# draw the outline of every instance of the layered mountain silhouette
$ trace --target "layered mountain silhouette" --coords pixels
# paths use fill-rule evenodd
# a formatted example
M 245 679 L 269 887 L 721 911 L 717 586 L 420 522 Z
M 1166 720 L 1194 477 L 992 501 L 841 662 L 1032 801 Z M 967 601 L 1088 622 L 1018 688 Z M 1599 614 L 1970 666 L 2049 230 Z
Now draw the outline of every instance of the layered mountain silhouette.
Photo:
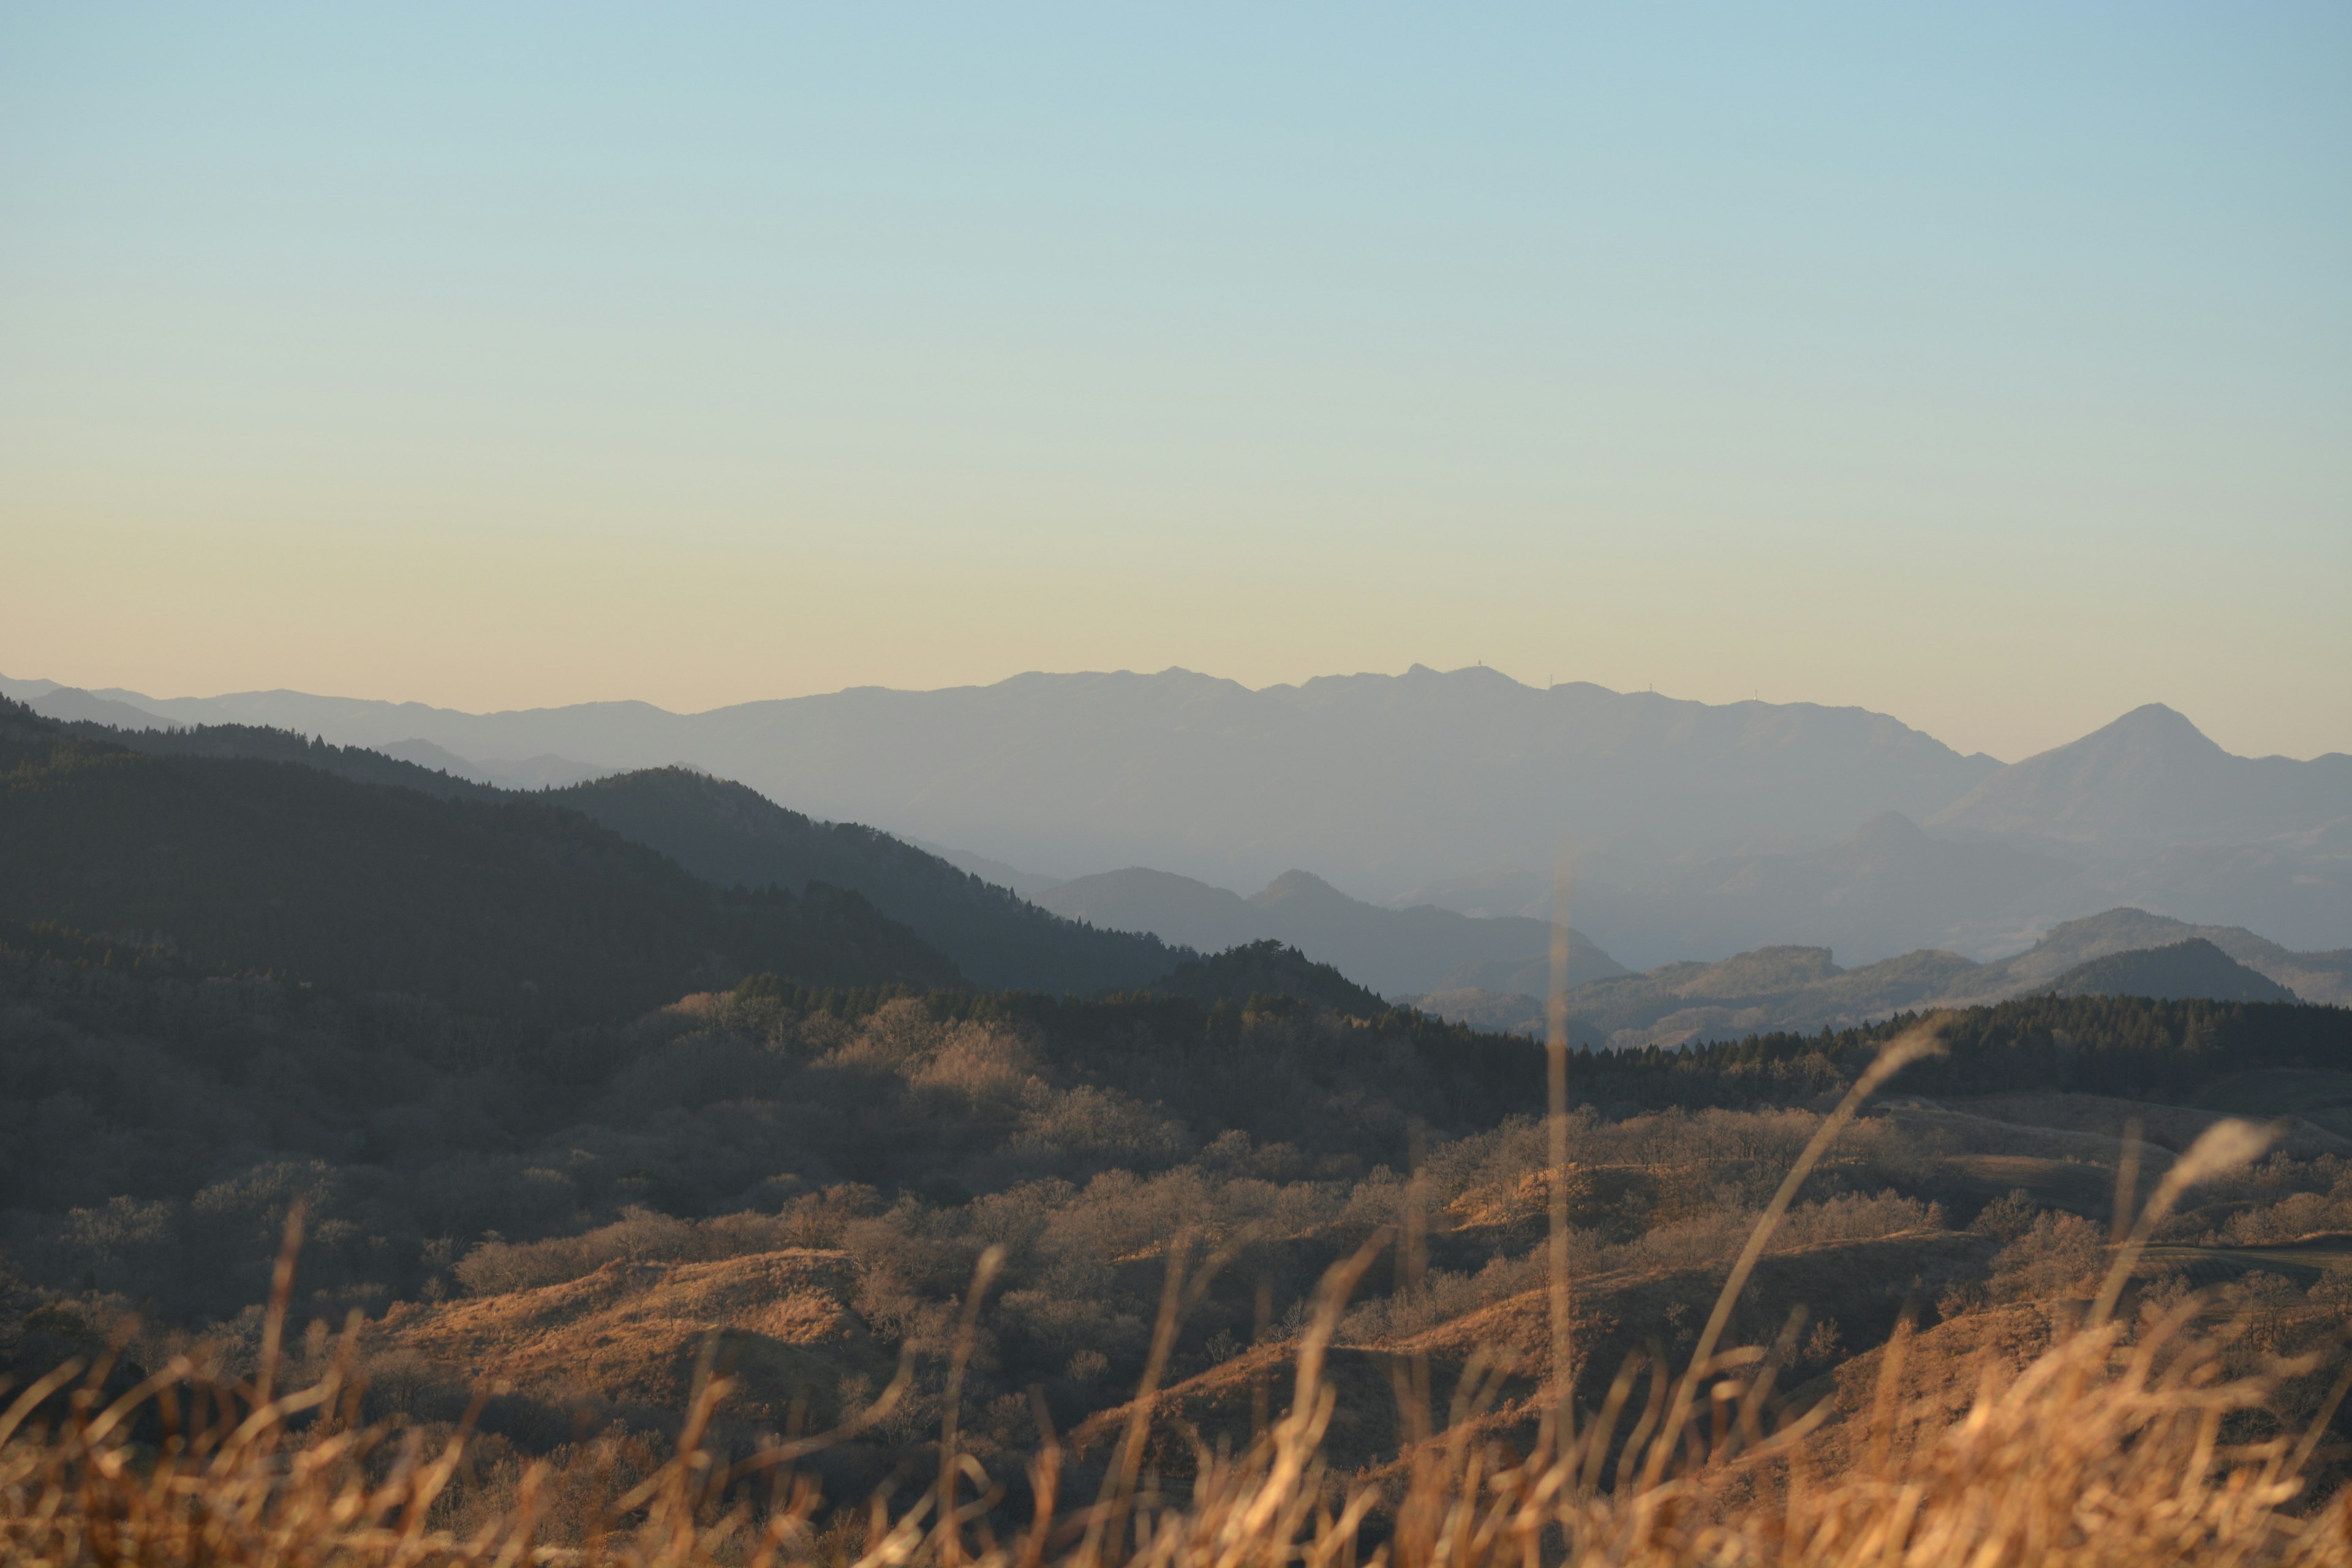
M 276 724 L 351 745 L 432 748 L 485 783 L 563 783 L 576 773 L 688 763 L 824 818 L 866 821 L 1042 897 L 1052 882 L 1143 866 L 1223 888 L 1253 888 L 1299 867 L 1379 904 L 1433 904 L 1473 915 L 1547 917 L 1551 866 L 1564 838 L 1577 849 L 1576 924 L 1636 967 L 1797 942 L 1866 961 L 1931 945 L 1980 960 L 2019 951 L 2060 922 L 2126 904 L 2193 921 L 2249 926 L 2301 949 L 2352 944 L 2352 757 L 2242 759 L 2225 752 L 2169 708 L 2147 706 L 2077 742 L 2011 765 L 1959 752 L 1882 714 L 1803 704 L 1701 704 L 1582 684 L 1531 689 L 1485 668 L 1444 673 L 1416 667 L 1402 676 L 1339 676 L 1258 690 L 1188 671 L 1024 676 L 992 685 L 920 693 L 868 689 L 681 715 L 634 701 L 492 714 L 278 692 L 174 700 L 0 682 L 47 709 L 125 723 L 124 710 L 163 722 Z
M 2352 951 L 2297 953 L 2243 929 L 2195 927 L 2129 908 L 2060 925 L 2028 951 L 1982 964 L 1953 953 L 1925 950 L 1852 968 L 1841 967 L 1825 946 L 1770 946 L 1713 963 L 1682 962 L 1581 985 L 1568 993 L 1571 1034 L 1578 1042 L 1622 1048 L 1743 1037 L 1760 1032 L 1857 1026 L 1903 1011 L 1989 1004 L 2034 993 L 2130 994 L 2239 1001 L 2299 1000 L 2352 1005 Z M 1543 1028 L 1543 1008 L 1531 970 L 1519 973 L 1517 989 L 1506 988 L 1512 976 L 1464 972 L 1416 1002 L 1425 1012 L 1482 1028 L 1532 1035 Z
M 965 974 L 982 988 L 1086 993 L 1152 988 L 1186 955 L 1131 924 L 1107 930 L 1060 917 L 884 833 L 852 823 L 820 822 L 779 805 L 744 785 L 676 767 L 624 773 L 549 794 L 549 801 L 573 808 L 626 838 L 656 848 L 698 876 L 724 886 L 803 888 L 814 882 L 855 890 L 951 957 Z M 1212 953 L 1251 939 L 1175 944 Z
M 990 686 L 915 693 L 870 688 L 679 715 L 632 701 L 485 715 L 282 691 L 162 700 L 114 689 L 95 693 L 180 723 L 262 724 L 373 748 L 421 739 L 466 758 L 555 756 L 618 770 L 686 762 L 821 816 L 862 820 L 1063 878 L 1144 864 L 1224 885 L 1257 886 L 1297 865 L 1383 899 L 1435 878 L 1504 860 L 1549 866 L 1563 834 L 1668 857 L 1796 836 L 1833 837 L 1887 809 L 1921 818 L 1958 799 L 2000 764 L 1964 755 L 1884 715 L 1808 704 L 1713 706 L 1580 683 L 1539 690 L 1484 668 L 1442 673 L 1417 666 L 1402 676 L 1346 675 L 1259 689 L 1188 671 L 1022 676 Z
M 1548 968 L 1550 922 L 1522 917 L 1475 919 L 1429 905 L 1391 910 L 1349 897 L 1307 871 L 1288 870 L 1251 899 L 1171 872 L 1130 868 L 1073 880 L 1036 895 L 1044 907 L 1098 925 L 1152 931 L 1171 942 L 1209 952 L 1268 940 L 1289 945 L 1389 996 L 1406 996 L 1431 989 L 1465 965 Z M 1570 931 L 1570 984 L 1626 973 L 1625 969 L 1580 933 Z

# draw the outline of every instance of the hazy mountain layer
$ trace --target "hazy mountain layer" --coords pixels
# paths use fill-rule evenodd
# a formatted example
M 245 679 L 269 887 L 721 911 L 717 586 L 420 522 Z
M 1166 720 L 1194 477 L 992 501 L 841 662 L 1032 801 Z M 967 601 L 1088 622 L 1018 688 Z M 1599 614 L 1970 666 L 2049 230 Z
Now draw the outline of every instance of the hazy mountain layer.
M 2159 703 L 2142 706 L 2090 735 L 1990 774 L 1961 799 L 1928 819 L 1931 826 L 1963 835 L 2095 845 L 2247 844 L 2323 832 L 2340 847 L 2352 847 L 2352 757 L 2337 752 L 2305 763 L 2282 757 L 2243 758 L 2224 752 L 2180 714 Z
M 1519 917 L 1483 921 L 1427 905 L 1391 910 L 1349 898 L 1307 872 L 1287 871 L 1251 899 L 1171 873 L 1138 868 L 1076 879 L 1036 895 L 1043 906 L 1098 925 L 1153 931 L 1169 941 L 1211 952 L 1267 938 L 1289 944 L 1388 996 L 1410 995 L 1430 989 L 1464 964 L 1549 965 L 1549 922 Z M 1580 932 L 1571 932 L 1570 975 L 1576 984 L 1626 971 Z
M 1191 672 L 1025 675 L 992 686 L 919 693 L 866 689 L 678 715 L 639 702 L 600 703 L 492 715 L 280 692 L 160 700 L 112 690 L 98 693 L 181 722 L 265 723 L 369 746 L 421 739 L 468 758 L 556 755 L 616 769 L 688 762 L 818 815 L 866 820 L 1055 875 L 1127 864 L 1156 865 L 1210 880 L 1251 886 L 1297 865 L 1386 897 L 1436 877 L 1503 861 L 1549 865 L 1563 833 L 1662 855 L 1728 850 L 1760 836 L 1836 835 L 1886 809 L 1921 817 L 1958 799 L 2000 764 L 1960 753 L 1884 715 L 1805 704 L 1708 705 L 1577 684 L 1538 690 L 1482 668 L 1444 674 L 1417 666 L 1406 674 L 1331 677 L 1260 690 Z
M 2244 930 L 2192 927 L 2137 910 L 2121 909 L 2061 926 L 2029 951 L 1990 964 L 1928 949 L 1850 969 L 1838 966 L 1826 947 L 1771 946 L 1716 963 L 1684 962 L 1579 986 L 1568 994 L 1575 1042 L 1624 1047 L 1740 1037 L 1756 1032 L 1856 1026 L 1903 1010 L 1989 1004 L 2035 992 L 2111 993 L 2137 983 L 2163 987 L 2148 994 L 2209 996 L 2221 1000 L 2288 1000 L 2352 1004 L 2352 952 L 2296 953 Z M 1541 973 L 1531 967 L 1515 973 L 1466 966 L 1417 1002 L 1423 1010 L 1474 1026 L 1523 1034 L 1542 1030 Z M 2192 942 L 2210 948 L 2227 968 L 2185 961 L 2178 950 Z M 2147 958 L 2151 949 L 2174 955 L 2159 961 Z
M 563 782 L 550 767 L 622 770 L 685 761 L 811 812 L 954 846 L 973 866 L 1028 867 L 1020 891 L 1119 865 L 1153 866 L 1214 885 L 1249 887 L 1298 866 L 1377 901 L 1438 904 L 1464 913 L 1545 916 L 1553 858 L 1564 836 L 1576 842 L 1578 924 L 1636 966 L 1799 942 L 1867 961 L 1931 945 L 1982 959 L 2017 951 L 2058 922 L 2126 903 L 2195 921 L 2248 925 L 2304 949 L 2352 944 L 2352 760 L 2231 757 L 2170 709 L 2146 707 L 2077 742 L 2011 766 L 1958 753 L 1885 716 L 1807 705 L 1701 704 L 1575 685 L 1538 691 L 1486 668 L 1440 673 L 1418 668 L 1402 676 L 1340 676 L 1258 691 L 1191 673 L 1024 676 L 989 687 L 916 693 L 867 689 L 680 715 L 635 702 L 484 715 L 279 692 L 168 700 L 11 683 L 63 710 L 279 724 L 352 743 L 434 747 L 500 783 Z
M 2134 852 L 1960 840 L 1928 833 L 1898 815 L 1887 814 L 1845 839 L 1806 851 L 1723 857 L 1642 880 L 1613 882 L 1598 874 L 1580 878 L 1576 898 L 1579 921 L 1608 932 L 1613 949 L 1638 964 L 1729 952 L 1790 941 L 1829 945 L 1852 961 L 1867 962 L 1929 946 L 1986 960 L 2018 952 L 2058 923 L 2125 905 L 2189 912 L 2214 924 L 2261 926 L 2299 947 L 2332 947 L 2352 938 L 2352 856 L 2310 851 L 2288 843 L 2187 846 Z M 1431 901 L 1492 909 L 1534 881 L 1465 879 L 1427 891 Z

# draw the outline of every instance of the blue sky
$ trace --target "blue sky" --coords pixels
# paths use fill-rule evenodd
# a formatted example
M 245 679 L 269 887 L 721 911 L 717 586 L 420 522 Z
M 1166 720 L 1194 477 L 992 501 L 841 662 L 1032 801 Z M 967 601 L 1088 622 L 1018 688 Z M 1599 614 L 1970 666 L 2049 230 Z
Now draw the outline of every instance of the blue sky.
M 1042 668 L 1192 667 L 1257 683 L 1426 661 L 1677 693 L 1861 703 L 2011 758 L 2163 700 L 2241 752 L 2352 750 L 2352 14 L 2342 7 L 1361 8 L 18 8 L 0 12 L 0 671 L 173 695 L 277 685 L 484 708 L 634 696 L 684 709 L 866 683 L 937 687 Z

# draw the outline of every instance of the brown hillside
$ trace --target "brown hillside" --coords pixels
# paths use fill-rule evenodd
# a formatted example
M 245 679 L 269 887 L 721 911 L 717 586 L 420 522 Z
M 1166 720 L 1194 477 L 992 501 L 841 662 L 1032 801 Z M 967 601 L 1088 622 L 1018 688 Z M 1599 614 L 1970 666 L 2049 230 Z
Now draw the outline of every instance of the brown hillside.
M 686 1406 L 703 1356 L 740 1384 L 730 1410 L 749 1422 L 782 1423 L 796 1398 L 830 1415 L 845 1376 L 864 1374 L 878 1388 L 896 1365 L 848 1306 L 849 1267 L 840 1252 L 793 1248 L 721 1260 L 665 1265 L 615 1261 L 581 1279 L 542 1288 L 432 1306 L 397 1305 L 383 1321 L 382 1345 L 413 1352 L 435 1366 L 463 1370 L 468 1382 L 506 1382 L 516 1394 L 561 1406 L 593 1401 L 673 1413 Z

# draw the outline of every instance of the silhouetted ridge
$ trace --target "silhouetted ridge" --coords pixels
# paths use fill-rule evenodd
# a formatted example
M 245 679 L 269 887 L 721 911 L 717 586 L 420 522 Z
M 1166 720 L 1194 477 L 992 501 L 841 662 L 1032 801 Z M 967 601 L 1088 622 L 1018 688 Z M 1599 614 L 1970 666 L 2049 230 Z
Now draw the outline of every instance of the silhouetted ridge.
M 963 979 L 950 961 L 855 893 L 816 884 L 805 891 L 722 891 L 572 812 L 527 797 L 478 800 L 352 782 L 312 766 L 241 757 L 143 754 L 72 733 L 12 702 L 0 718 L 0 918 L 145 936 L 207 966 L 282 973 L 347 994 L 391 992 L 426 995 L 459 1012 L 560 1023 L 621 1017 L 762 968 L 819 984 L 956 985 Z
M 547 799 L 574 808 L 625 837 L 658 849 L 698 876 L 721 885 L 802 887 L 817 881 L 855 889 L 950 956 L 969 978 L 983 988 L 1083 993 L 1142 987 L 1164 975 L 1187 950 L 1171 948 L 1151 935 L 1095 928 L 1048 911 L 889 835 L 856 824 L 821 822 L 778 805 L 742 784 L 674 767 L 616 775 L 551 793 Z

